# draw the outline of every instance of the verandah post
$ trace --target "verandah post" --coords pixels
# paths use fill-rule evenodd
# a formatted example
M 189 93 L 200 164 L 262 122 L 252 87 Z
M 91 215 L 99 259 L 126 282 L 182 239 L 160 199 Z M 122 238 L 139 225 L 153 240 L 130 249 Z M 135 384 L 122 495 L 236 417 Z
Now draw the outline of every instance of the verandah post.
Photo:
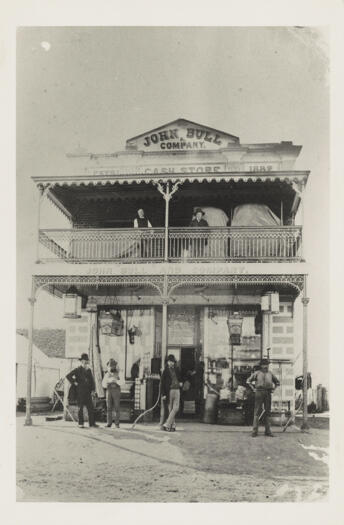
M 308 319 L 308 305 L 310 300 L 307 296 L 307 277 L 308 276 L 304 275 L 304 283 L 302 303 L 303 305 L 303 421 L 301 427 L 304 431 L 309 429 L 308 418 L 307 396 L 308 384 L 307 378 L 308 378 Z
M 36 250 L 36 263 L 40 263 L 39 253 L 40 233 L 40 229 L 41 209 L 41 204 L 45 189 L 44 185 L 40 184 L 39 183 L 38 188 L 39 192 L 37 210 L 37 229 Z
M 163 291 L 162 304 L 162 333 L 161 356 L 161 373 L 163 372 L 166 358 L 167 358 L 168 342 L 168 313 L 167 309 L 169 301 L 167 296 L 168 288 L 168 280 L 167 275 L 164 275 Z M 161 399 L 160 406 L 160 425 L 163 425 L 166 416 L 165 411 L 165 404 Z
M 165 230 L 164 259 L 166 261 L 168 261 L 168 255 L 169 257 L 168 250 L 168 239 L 169 219 L 169 210 L 170 190 L 170 185 L 169 180 L 166 184 L 166 191 L 164 196 L 165 204 Z
M 36 300 L 35 293 L 35 289 L 34 280 L 32 280 L 32 289 L 30 298 L 28 299 L 30 304 L 30 318 L 28 336 L 28 346 L 27 369 L 27 382 L 26 405 L 26 409 L 25 426 L 32 426 L 31 407 L 31 401 L 32 379 L 33 341 L 34 312 L 34 308 Z

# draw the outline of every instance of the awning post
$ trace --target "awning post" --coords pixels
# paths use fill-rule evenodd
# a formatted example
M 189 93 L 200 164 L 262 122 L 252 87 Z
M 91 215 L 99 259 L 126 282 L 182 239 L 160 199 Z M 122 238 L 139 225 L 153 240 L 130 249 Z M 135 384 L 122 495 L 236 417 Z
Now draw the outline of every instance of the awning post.
M 33 350 L 33 337 L 34 315 L 34 308 L 36 300 L 34 287 L 32 287 L 32 291 L 31 296 L 29 299 L 30 307 L 30 320 L 28 336 L 28 346 L 27 369 L 27 384 L 26 405 L 26 409 L 25 426 L 32 426 L 31 407 L 31 401 L 32 379 L 32 372 Z
M 304 285 L 302 302 L 303 306 L 303 421 L 301 427 L 302 430 L 305 431 L 309 429 L 308 420 L 307 394 L 308 386 L 308 347 L 308 317 L 307 319 L 308 312 L 307 308 L 310 300 L 307 296 L 307 277 L 305 274 L 304 279 Z
M 37 210 L 37 229 L 36 250 L 36 263 L 40 262 L 39 251 L 40 245 L 39 247 L 40 241 L 40 229 L 41 209 L 41 205 L 44 194 L 46 188 L 43 184 L 39 184 L 38 187 L 39 192 Z
M 165 360 L 167 358 L 168 338 L 168 315 L 167 309 L 169 301 L 167 294 L 167 275 L 164 276 L 164 281 L 162 303 L 162 334 L 161 357 L 161 370 L 165 369 L 164 368 Z

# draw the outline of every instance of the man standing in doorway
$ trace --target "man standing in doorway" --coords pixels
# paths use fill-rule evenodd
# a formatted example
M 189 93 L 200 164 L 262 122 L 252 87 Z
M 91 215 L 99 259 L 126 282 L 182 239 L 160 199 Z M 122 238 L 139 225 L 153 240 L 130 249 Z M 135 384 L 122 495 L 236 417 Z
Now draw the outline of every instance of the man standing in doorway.
M 79 409 L 78 414 L 78 424 L 79 428 L 84 428 L 84 418 L 83 411 L 85 405 L 88 411 L 89 427 L 99 427 L 95 422 L 92 398 L 92 394 L 95 390 L 95 384 L 92 372 L 89 366 L 89 358 L 87 354 L 83 353 L 80 358 L 80 366 L 76 368 L 66 375 L 67 380 L 73 385 L 76 386 L 77 394 L 77 400 Z
M 247 379 L 247 383 L 254 392 L 255 394 L 254 417 L 253 424 L 252 437 L 256 437 L 258 434 L 259 419 L 264 405 L 265 436 L 274 437 L 271 431 L 270 424 L 271 400 L 271 393 L 280 384 L 278 380 L 269 370 L 269 359 L 262 359 L 260 365 L 260 369 L 252 373 L 250 377 Z
M 169 415 L 166 421 L 163 425 L 163 429 L 166 431 L 175 431 L 175 418 L 180 406 L 180 389 L 182 385 L 179 369 L 176 366 L 176 359 L 172 354 L 167 357 L 167 363 L 161 377 L 161 383 L 162 403 L 167 399 L 169 411 Z

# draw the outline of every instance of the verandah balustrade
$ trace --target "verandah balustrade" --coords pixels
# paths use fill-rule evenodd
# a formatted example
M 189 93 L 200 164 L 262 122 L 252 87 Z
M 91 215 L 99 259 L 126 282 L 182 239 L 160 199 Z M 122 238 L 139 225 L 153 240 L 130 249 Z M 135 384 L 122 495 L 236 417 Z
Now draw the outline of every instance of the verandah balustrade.
M 172 262 L 200 262 L 240 260 L 245 261 L 269 261 L 278 260 L 293 261 L 301 259 L 302 229 L 298 226 L 280 226 L 276 227 L 236 227 L 182 228 L 171 227 L 168 231 L 168 260 Z M 58 229 L 40 230 L 40 242 L 42 247 L 41 260 L 60 260 L 77 263 L 88 262 L 160 262 L 165 260 L 164 228 L 151 228 L 139 229 Z

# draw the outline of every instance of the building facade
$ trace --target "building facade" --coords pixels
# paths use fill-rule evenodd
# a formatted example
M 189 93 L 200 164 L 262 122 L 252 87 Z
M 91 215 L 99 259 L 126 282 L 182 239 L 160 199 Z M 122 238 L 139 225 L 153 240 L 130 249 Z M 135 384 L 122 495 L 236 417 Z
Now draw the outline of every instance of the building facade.
M 113 154 L 68 154 L 69 167 L 66 172 L 32 178 L 40 193 L 38 214 L 37 258 L 32 283 L 32 319 L 37 292 L 43 289 L 67 302 L 77 298 L 77 311 L 70 313 L 66 337 L 66 357 L 77 358 L 84 350 L 90 354 L 99 397 L 103 396 L 101 378 L 108 359 L 113 356 L 118 362 L 127 382 L 123 392 L 131 392 L 137 412 L 143 411 L 151 404 L 166 356 L 172 352 L 179 362 L 186 385 L 183 395 L 185 414 L 196 414 L 209 389 L 216 389 L 222 402 L 240 406 L 247 377 L 262 357 L 269 356 L 272 371 L 280 378 L 282 387 L 273 396 L 273 411 L 280 412 L 294 409 L 295 301 L 300 295 L 303 302 L 303 336 L 304 372 L 307 371 L 307 268 L 302 251 L 303 197 L 309 173 L 293 169 L 301 148 L 290 142 L 255 144 L 242 144 L 237 136 L 182 119 L 170 123 L 127 140 L 124 150 Z M 44 200 L 55 206 L 68 222 L 67 229 L 42 229 L 40 211 Z M 146 218 L 134 224 L 138 209 L 143 209 Z M 196 215 L 206 221 L 198 225 Z M 28 404 L 27 424 L 31 424 Z

